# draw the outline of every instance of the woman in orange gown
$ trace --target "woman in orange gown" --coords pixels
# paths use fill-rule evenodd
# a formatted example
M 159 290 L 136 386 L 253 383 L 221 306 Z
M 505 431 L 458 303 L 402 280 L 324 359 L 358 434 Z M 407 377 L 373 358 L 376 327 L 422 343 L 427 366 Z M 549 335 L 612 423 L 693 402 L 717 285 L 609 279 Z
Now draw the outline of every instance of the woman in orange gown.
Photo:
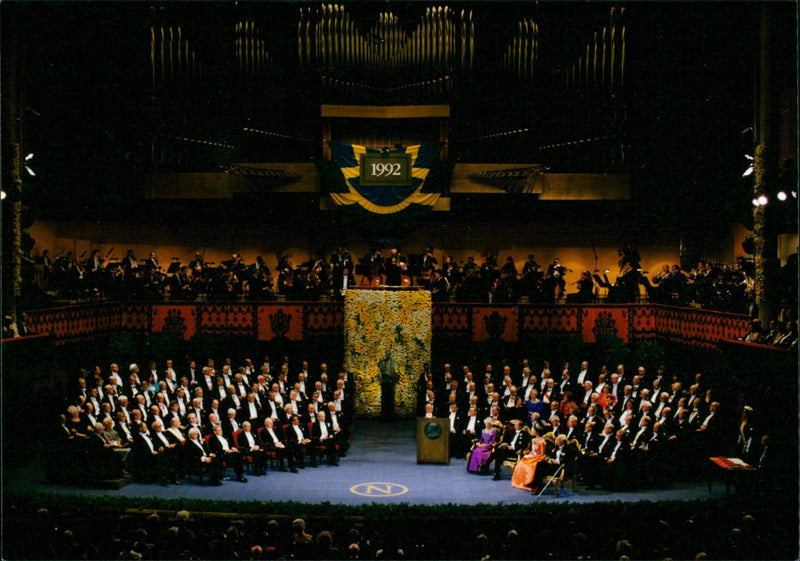
M 545 459 L 546 442 L 540 435 L 535 425 L 532 427 L 533 437 L 531 444 L 531 450 L 526 452 L 520 460 L 515 466 L 512 476 L 511 486 L 528 491 L 534 490 L 529 486 L 532 484 L 537 464 L 541 460 Z

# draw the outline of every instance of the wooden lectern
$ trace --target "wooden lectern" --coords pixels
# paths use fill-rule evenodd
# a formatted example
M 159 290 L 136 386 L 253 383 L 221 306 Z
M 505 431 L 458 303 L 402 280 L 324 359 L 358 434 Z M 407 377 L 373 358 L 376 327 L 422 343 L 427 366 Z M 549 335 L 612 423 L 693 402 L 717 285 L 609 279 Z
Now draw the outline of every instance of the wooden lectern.
M 422 417 L 417 417 L 417 463 L 432 463 L 449 465 L 450 461 L 449 446 L 450 423 L 448 418 L 436 418 L 430 419 Z

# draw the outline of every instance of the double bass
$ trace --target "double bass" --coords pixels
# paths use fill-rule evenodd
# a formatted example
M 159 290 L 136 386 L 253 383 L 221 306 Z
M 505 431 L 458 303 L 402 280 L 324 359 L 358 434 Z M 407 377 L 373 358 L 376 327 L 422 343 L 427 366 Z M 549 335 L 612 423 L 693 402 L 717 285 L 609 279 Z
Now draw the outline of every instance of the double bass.
M 411 286 L 411 278 L 408 272 L 408 264 L 404 261 L 400 261 L 401 277 L 401 287 L 407 287 Z

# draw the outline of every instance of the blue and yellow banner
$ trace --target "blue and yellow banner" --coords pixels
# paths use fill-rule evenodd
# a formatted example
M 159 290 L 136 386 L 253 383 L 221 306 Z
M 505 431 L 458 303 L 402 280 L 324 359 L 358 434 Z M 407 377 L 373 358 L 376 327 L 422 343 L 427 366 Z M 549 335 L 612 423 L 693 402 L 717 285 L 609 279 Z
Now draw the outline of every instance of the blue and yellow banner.
M 385 149 L 381 150 L 328 141 L 335 164 L 325 178 L 325 183 L 331 197 L 336 205 L 347 208 L 358 209 L 377 214 L 392 214 L 411 208 L 430 210 L 442 194 L 442 186 L 439 156 L 441 145 L 437 143 L 407 147 L 391 150 Z M 392 154 L 406 154 L 410 157 L 411 173 L 411 185 L 405 186 L 385 185 L 367 186 L 361 185 L 360 178 L 361 157 L 367 153 L 387 153 Z

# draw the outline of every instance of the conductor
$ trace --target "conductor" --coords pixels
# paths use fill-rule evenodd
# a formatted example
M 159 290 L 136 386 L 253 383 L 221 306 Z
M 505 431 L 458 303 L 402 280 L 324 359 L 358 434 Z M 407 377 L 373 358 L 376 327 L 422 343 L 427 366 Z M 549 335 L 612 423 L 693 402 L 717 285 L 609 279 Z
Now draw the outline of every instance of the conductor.
M 392 419 L 394 407 L 394 389 L 399 377 L 398 365 L 395 359 L 391 355 L 391 345 L 386 351 L 384 357 L 377 363 L 381 378 L 381 416 L 383 421 L 389 421 Z

